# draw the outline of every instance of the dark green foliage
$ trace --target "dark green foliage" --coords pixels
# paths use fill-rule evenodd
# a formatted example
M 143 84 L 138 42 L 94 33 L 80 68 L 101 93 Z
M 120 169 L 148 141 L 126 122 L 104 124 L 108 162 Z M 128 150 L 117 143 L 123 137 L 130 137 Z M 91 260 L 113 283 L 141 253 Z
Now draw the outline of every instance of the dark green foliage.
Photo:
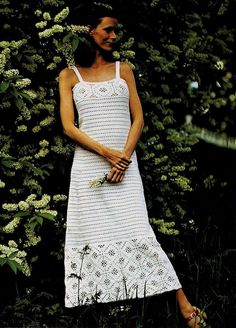
M 142 101 L 145 117 L 145 128 L 137 150 L 150 218 L 158 239 L 172 260 L 185 290 L 192 303 L 206 308 L 209 318 L 209 328 L 236 327 L 235 306 L 235 226 L 235 180 L 236 155 L 235 150 L 235 120 L 236 90 L 235 86 L 236 68 L 235 62 L 236 4 L 235 0 L 221 1 L 172 0 L 134 1 L 115 0 L 105 2 L 113 5 L 123 26 L 125 37 L 122 42 L 134 37 L 135 59 L 129 58 L 125 50 L 129 50 L 132 39 L 123 48 L 122 60 L 129 59 L 134 64 L 138 90 Z M 72 14 L 65 19 L 66 24 L 81 24 L 75 18 L 81 16 L 85 1 L 88 7 L 92 5 L 92 1 L 44 0 L 34 2 L 1 0 L 0 6 L 2 41 L 20 41 L 0 48 L 0 52 L 7 48 L 1 60 L 4 69 L 0 76 L 0 184 L 1 204 L 9 204 L 14 207 L 1 207 L 0 220 L 0 244 L 9 247 L 9 241 L 15 241 L 18 247 L 7 255 L 0 248 L 0 327 L 120 327 L 124 328 L 185 327 L 177 310 L 173 293 L 135 302 L 116 305 L 98 306 L 69 310 L 64 309 L 63 259 L 66 207 L 66 201 L 56 201 L 58 194 L 68 194 L 70 168 L 74 145 L 63 136 L 59 119 L 59 104 L 57 78 L 59 71 L 70 62 L 71 53 L 65 51 L 67 42 L 72 43 L 74 51 L 83 38 L 83 34 L 76 35 L 71 32 L 58 32 L 48 37 L 39 37 L 39 33 L 55 24 L 48 18 L 43 18 L 42 13 L 49 12 L 52 18 L 68 5 Z M 37 200 L 42 200 L 44 195 L 50 195 L 50 199 L 41 208 L 41 215 L 37 211 L 37 203 L 33 200 L 28 208 L 24 210 L 26 198 L 34 193 Z M 25 259 L 32 271 L 31 277 L 24 277 L 20 271 L 25 272 L 25 263 L 17 263 L 18 251 L 27 252 Z M 15 218 L 21 218 L 15 231 L 6 234 L 6 225 Z M 30 78 L 31 85 L 18 88 L 16 84 L 23 78 Z M 5 71 L 18 68 L 20 74 L 4 75 Z M 34 27 L 39 21 L 47 21 L 47 26 L 43 28 Z M 57 210 L 57 216 L 50 214 L 50 210 Z M 41 244 L 32 242 L 40 236 Z

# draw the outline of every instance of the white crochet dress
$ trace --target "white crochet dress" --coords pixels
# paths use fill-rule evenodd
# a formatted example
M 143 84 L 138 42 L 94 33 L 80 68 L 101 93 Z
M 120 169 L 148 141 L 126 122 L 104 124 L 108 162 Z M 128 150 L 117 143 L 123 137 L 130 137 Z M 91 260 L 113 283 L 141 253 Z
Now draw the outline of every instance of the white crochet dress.
M 159 244 L 149 223 L 142 185 L 135 152 L 132 156 L 132 162 L 126 172 L 124 180 L 120 183 L 114 184 L 106 182 L 97 187 L 91 188 L 90 182 L 104 177 L 110 170 L 111 166 L 104 158 L 77 145 L 75 151 L 71 174 L 71 179 L 68 204 L 65 252 L 65 282 L 66 288 L 65 303 L 66 307 L 73 307 L 94 302 L 108 302 L 149 296 L 180 288 L 181 286 L 171 263 Z M 120 77 L 119 62 L 116 62 L 116 78 L 101 82 L 88 82 L 83 80 L 77 68 L 73 69 L 79 80 L 73 89 L 73 95 L 79 118 L 79 128 L 96 141 L 109 147 L 119 150 L 123 149 L 130 128 L 129 91 L 125 80 Z

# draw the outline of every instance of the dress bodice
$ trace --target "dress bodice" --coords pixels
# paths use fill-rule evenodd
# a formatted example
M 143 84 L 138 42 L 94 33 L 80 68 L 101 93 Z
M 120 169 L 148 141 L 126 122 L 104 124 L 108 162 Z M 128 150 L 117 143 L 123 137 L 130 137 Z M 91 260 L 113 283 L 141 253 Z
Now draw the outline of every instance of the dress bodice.
M 75 65 L 73 69 L 78 79 L 78 81 L 73 88 L 73 97 L 76 108 L 78 112 L 79 122 L 79 128 L 97 141 L 111 147 L 115 147 L 122 148 L 127 138 L 130 127 L 129 94 L 129 90 L 126 81 L 120 77 L 120 63 L 116 61 L 116 74 L 115 78 L 109 80 L 97 82 L 84 81 L 78 69 Z

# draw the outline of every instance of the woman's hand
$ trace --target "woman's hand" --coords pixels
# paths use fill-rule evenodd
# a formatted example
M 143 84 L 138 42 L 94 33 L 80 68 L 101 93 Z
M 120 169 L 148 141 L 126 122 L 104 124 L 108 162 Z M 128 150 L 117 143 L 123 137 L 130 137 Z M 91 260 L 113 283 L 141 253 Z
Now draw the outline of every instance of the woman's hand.
M 104 155 L 105 159 L 112 165 L 112 169 L 115 168 L 119 171 L 125 171 L 128 167 L 129 165 L 132 161 L 122 152 L 109 148 L 107 148 Z M 119 173 L 117 172 L 116 172 L 117 174 Z
M 118 183 L 122 182 L 123 178 L 124 178 L 125 172 L 124 170 L 120 170 L 115 167 L 112 167 L 111 171 L 109 173 L 106 178 L 107 181 L 111 183 Z

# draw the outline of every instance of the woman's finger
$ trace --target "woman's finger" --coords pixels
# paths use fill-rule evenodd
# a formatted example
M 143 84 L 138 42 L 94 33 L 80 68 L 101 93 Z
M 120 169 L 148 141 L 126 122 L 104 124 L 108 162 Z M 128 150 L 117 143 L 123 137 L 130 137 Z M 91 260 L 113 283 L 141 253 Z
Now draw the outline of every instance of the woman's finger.
M 111 182 L 117 182 L 118 177 L 120 173 L 119 171 L 115 171 L 112 176 L 111 178 Z

